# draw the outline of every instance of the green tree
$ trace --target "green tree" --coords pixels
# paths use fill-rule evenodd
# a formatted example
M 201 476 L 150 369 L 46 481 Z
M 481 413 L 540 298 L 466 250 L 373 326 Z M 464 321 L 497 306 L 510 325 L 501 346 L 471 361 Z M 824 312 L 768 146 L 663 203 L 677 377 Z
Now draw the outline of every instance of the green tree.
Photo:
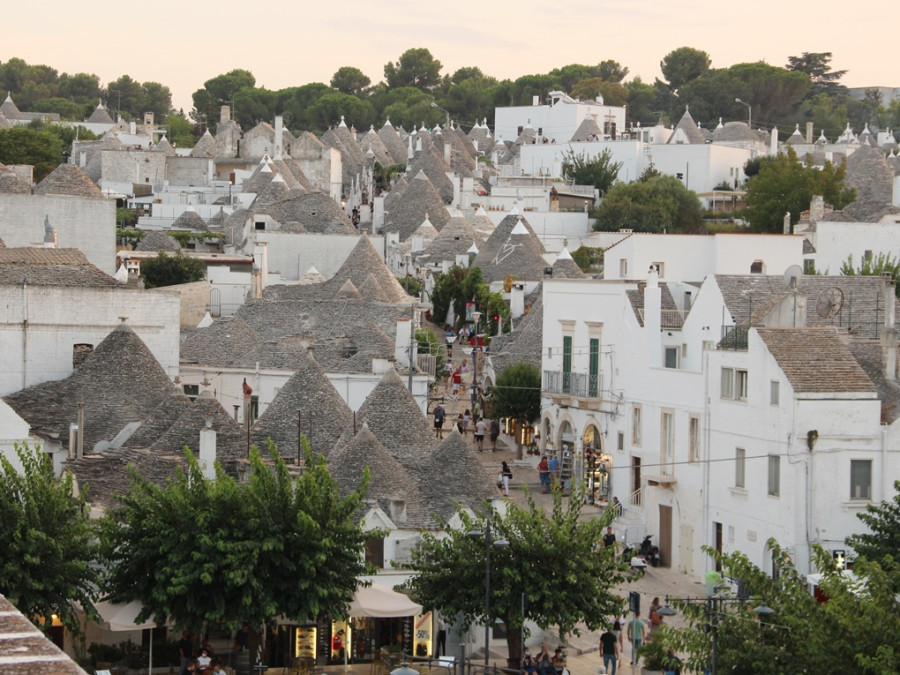
M 405 567 L 416 573 L 404 586 L 413 590 L 419 602 L 429 607 L 439 608 L 445 616 L 462 616 L 464 630 L 477 623 L 502 621 L 506 627 L 509 666 L 517 669 L 521 658 L 521 629 L 525 621 L 534 621 L 540 628 L 557 627 L 561 641 L 569 634 L 579 635 L 579 625 L 594 631 L 622 610 L 622 601 L 610 591 L 624 576 L 612 547 L 601 547 L 603 533 L 610 519 L 610 515 L 584 520 L 580 517 L 583 495 L 576 492 L 564 505 L 560 486 L 552 489 L 553 506 L 550 515 L 529 496 L 527 507 L 508 503 L 505 517 L 492 513 L 487 506 L 481 517 L 474 519 L 462 508 L 456 515 L 462 526 L 458 529 L 447 528 L 449 536 L 424 534 L 420 547 L 413 550 L 410 561 Z M 507 545 L 490 549 L 490 614 L 485 613 L 485 577 L 487 566 L 485 534 L 489 526 L 492 541 L 504 540 Z M 484 534 L 477 537 L 471 535 L 475 530 Z
M 791 227 L 799 221 L 800 213 L 809 208 L 813 195 L 820 195 L 836 209 L 842 209 L 856 198 L 855 190 L 844 185 L 845 166 L 836 167 L 828 161 L 822 169 L 814 168 L 810 162 L 800 163 L 793 148 L 788 147 L 787 151 L 761 160 L 758 173 L 747 181 L 746 209 L 744 216 L 755 232 L 782 232 L 785 213 L 790 212 Z
M 233 103 L 234 95 L 241 89 L 255 87 L 256 82 L 255 78 L 251 72 L 243 69 L 235 69 L 205 81 L 203 88 L 196 91 L 192 94 L 192 98 L 194 107 L 190 115 L 195 122 L 209 124 L 218 119 L 220 106 Z
M 573 97 L 583 100 L 587 100 L 596 99 L 597 95 L 602 95 L 604 104 L 614 106 L 621 106 L 625 104 L 627 100 L 627 94 L 625 89 L 621 84 L 608 82 L 599 77 L 583 80 L 574 86 L 571 91 Z
M 895 480 L 893 485 L 896 493 L 891 501 L 885 500 L 877 504 L 868 504 L 864 512 L 856 514 L 859 519 L 870 531 L 852 535 L 845 542 L 859 555 L 874 561 L 879 561 L 889 557 L 896 559 L 900 550 L 900 481 Z
M 571 252 L 571 256 L 583 273 L 591 273 L 603 263 L 604 257 L 604 252 L 601 248 L 582 245 L 577 249 Z
M 599 207 L 594 211 L 595 219 L 594 229 L 601 231 L 617 231 L 627 227 L 638 232 L 698 233 L 704 231 L 702 217 L 702 207 L 695 193 L 687 189 L 679 179 L 666 175 L 657 175 L 644 180 L 616 184 L 609 190 Z
M 595 72 L 596 76 L 610 83 L 621 83 L 629 72 L 628 68 L 623 66 L 615 60 L 604 60 L 596 67 Z
M 37 448 L 16 445 L 18 467 L 0 454 L 0 535 L 4 544 L 0 549 L 0 591 L 27 617 L 44 630 L 50 629 L 53 614 L 57 615 L 65 627 L 79 635 L 81 628 L 78 604 L 92 617 L 97 617 L 93 602 L 97 597 L 99 575 L 92 564 L 95 557 L 95 534 L 83 496 L 75 497 L 73 478 L 68 472 L 59 479 L 55 479 L 51 458 Z
M 233 93 L 231 102 L 233 103 L 232 116 L 243 128 L 248 130 L 261 122 L 269 122 L 273 119 L 276 112 L 277 94 L 264 88 L 245 87 Z M 211 125 L 213 120 L 218 120 L 218 109 L 216 116 L 206 123 Z
M 488 285 L 483 282 L 481 269 L 477 267 L 463 268 L 455 264 L 448 272 L 438 275 L 431 296 L 433 307 L 433 314 L 436 324 L 443 325 L 452 312 L 458 324 L 463 320 L 466 314 L 466 303 L 473 302 L 482 314 L 480 332 L 496 335 L 501 322 L 505 333 L 509 331 L 509 308 L 500 293 L 492 293 Z M 498 321 L 493 320 L 494 315 L 498 317 Z
M 671 90 L 677 90 L 684 85 L 702 75 L 710 68 L 711 62 L 709 55 L 704 51 L 689 47 L 680 47 L 667 54 L 660 62 L 660 68 Z
M 612 152 L 606 148 L 600 155 L 589 160 L 585 153 L 577 154 L 571 149 L 563 155 L 562 172 L 565 179 L 572 180 L 578 185 L 591 185 L 600 191 L 601 196 L 605 194 L 616 181 L 623 163 L 612 161 Z
M 143 101 L 144 105 L 141 112 L 152 112 L 156 121 L 162 120 L 167 117 L 172 110 L 171 92 L 169 88 L 157 82 L 145 82 L 141 85 L 143 92 Z
M 371 83 L 370 78 L 363 73 L 360 69 L 349 66 L 343 66 L 335 72 L 330 81 L 331 87 L 345 94 L 356 96 L 362 96 Z
M 420 123 L 424 123 L 428 126 L 444 122 L 445 116 L 443 112 L 431 105 L 434 99 L 431 95 L 415 87 L 404 86 L 392 89 L 385 88 L 378 91 L 374 96 L 373 102 L 379 112 L 379 118 L 390 118 L 393 125 L 411 129 L 416 128 Z
M 70 99 L 77 103 L 85 105 L 89 104 L 94 106 L 98 103 L 101 96 L 101 90 L 99 77 L 97 75 L 85 73 L 78 73 L 71 75 L 64 73 L 59 78 L 59 96 Z
M 506 417 L 528 423 L 532 422 L 540 416 L 540 404 L 541 376 L 537 368 L 529 363 L 519 362 L 508 367 L 501 372 L 491 390 L 491 406 L 492 414 L 498 417 Z
M 127 119 L 132 118 L 140 118 L 145 108 L 145 94 L 141 84 L 127 75 L 123 75 L 107 85 L 106 94 L 110 107 Z
M 835 93 L 840 89 L 839 80 L 846 74 L 846 70 L 835 71 L 831 69 L 830 63 L 832 56 L 831 52 L 814 53 L 804 52 L 799 56 L 789 56 L 786 69 L 805 74 L 813 84 L 814 94 L 823 93 Z
M 162 123 L 166 130 L 166 136 L 168 141 L 177 147 L 193 147 L 196 143 L 200 136 L 198 133 L 202 127 L 191 122 L 183 115 L 174 113 L 167 116 Z
M 285 125 L 293 131 L 298 132 L 304 130 L 323 132 L 327 129 L 327 126 L 320 128 L 313 123 L 309 116 L 309 112 L 316 101 L 321 97 L 327 94 L 334 93 L 334 89 L 323 83 L 309 83 L 299 87 L 292 87 L 280 90 L 276 95 L 276 106 L 284 115 Z
M 358 129 L 366 129 L 375 122 L 375 108 L 369 101 L 360 99 L 356 96 L 336 91 L 333 91 L 320 97 L 312 104 L 307 112 L 307 117 L 313 128 L 322 129 L 337 125 L 343 117 L 347 126 L 354 126 Z
M 203 263 L 199 259 L 187 256 L 180 250 L 174 255 L 169 255 L 161 250 L 155 258 L 148 258 L 141 263 L 141 276 L 144 280 L 147 288 L 152 288 L 170 286 L 202 280 L 205 275 L 205 269 Z
M 307 470 L 294 478 L 274 446 L 269 447 L 269 461 L 265 462 L 255 447 L 249 457 L 249 483 L 242 483 L 224 474 L 217 462 L 215 480 L 206 480 L 195 457 L 186 449 L 187 467 L 161 488 L 131 469 L 132 489 L 102 521 L 105 582 L 113 599 L 121 601 L 139 600 L 144 604 L 140 619 L 171 620 L 179 627 L 200 627 L 203 622 L 223 621 L 229 627 L 246 620 L 259 627 L 281 615 L 302 622 L 323 615 L 343 616 L 366 566 L 361 559 L 366 536 L 355 516 L 360 508 L 367 480 L 348 496 L 342 498 L 322 456 L 314 457 L 307 442 L 303 444 Z
M 412 48 L 403 53 L 396 62 L 388 62 L 384 67 L 384 75 L 389 88 L 408 87 L 413 87 L 426 91 L 430 91 L 441 82 L 440 73 L 442 66 L 441 62 L 434 58 L 428 48 Z
M 85 105 L 77 103 L 69 99 L 60 97 L 53 97 L 38 100 L 33 103 L 30 112 L 36 112 L 55 113 L 59 114 L 61 120 L 82 121 L 85 117 Z
M 626 110 L 629 123 L 644 126 L 652 126 L 657 122 L 660 116 L 660 112 L 663 108 L 657 107 L 658 89 L 653 85 L 644 83 L 639 76 L 624 84 L 626 96 Z
M 0 130 L 0 163 L 7 164 L 26 164 L 34 166 L 34 179 L 37 183 L 57 167 L 62 161 L 63 146 L 58 135 L 48 130 L 16 126 L 12 128 Z
M 420 329 L 415 331 L 415 338 L 418 343 L 418 354 L 428 354 L 435 357 L 435 371 L 437 378 L 441 377 L 446 359 L 446 349 L 443 344 L 438 338 L 433 331 L 426 329 Z

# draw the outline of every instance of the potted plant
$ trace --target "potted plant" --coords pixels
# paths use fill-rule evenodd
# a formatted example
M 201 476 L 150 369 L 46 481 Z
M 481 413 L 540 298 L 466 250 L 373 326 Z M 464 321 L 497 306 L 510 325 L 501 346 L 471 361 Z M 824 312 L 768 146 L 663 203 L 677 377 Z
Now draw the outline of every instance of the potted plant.
M 638 657 L 642 660 L 642 675 L 661 675 L 666 672 L 669 660 L 667 647 L 656 636 L 656 639 L 642 644 L 637 653 Z

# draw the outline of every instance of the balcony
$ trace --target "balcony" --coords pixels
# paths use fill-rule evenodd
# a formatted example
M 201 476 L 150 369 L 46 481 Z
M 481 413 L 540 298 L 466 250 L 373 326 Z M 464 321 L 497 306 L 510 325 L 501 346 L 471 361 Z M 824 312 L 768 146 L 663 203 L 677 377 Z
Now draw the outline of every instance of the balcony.
M 660 329 L 662 331 L 681 330 L 686 313 L 678 309 L 660 309 L 661 320 Z M 644 309 L 639 307 L 638 311 L 640 319 L 642 325 L 645 325 Z
M 542 391 L 549 394 L 566 395 L 581 398 L 600 398 L 602 391 L 602 373 L 594 375 L 586 373 L 581 373 L 545 370 L 543 374 L 543 382 Z

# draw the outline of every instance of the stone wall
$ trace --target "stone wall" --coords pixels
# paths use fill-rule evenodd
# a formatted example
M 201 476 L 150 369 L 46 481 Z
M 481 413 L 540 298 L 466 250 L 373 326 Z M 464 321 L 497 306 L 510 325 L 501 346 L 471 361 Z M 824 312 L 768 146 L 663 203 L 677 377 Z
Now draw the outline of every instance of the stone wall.
M 215 176 L 214 159 L 203 157 L 191 157 L 169 156 L 166 162 L 166 176 L 170 185 L 179 186 L 206 186 Z
M 82 251 L 90 262 L 111 276 L 116 271 L 115 226 L 115 201 L 59 195 L 36 195 L 0 194 L 0 237 L 8 247 L 43 246 L 45 216 L 57 232 L 57 247 L 62 248 L 76 248 Z
M 128 150 L 103 150 L 101 154 L 101 175 L 100 186 L 102 190 L 105 183 L 135 183 L 158 184 L 166 179 L 166 155 L 161 152 L 138 151 Z

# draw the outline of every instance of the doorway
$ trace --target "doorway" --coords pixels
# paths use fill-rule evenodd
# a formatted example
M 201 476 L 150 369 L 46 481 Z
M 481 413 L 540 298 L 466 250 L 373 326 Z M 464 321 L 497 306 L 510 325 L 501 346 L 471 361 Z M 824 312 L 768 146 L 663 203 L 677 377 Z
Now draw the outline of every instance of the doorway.
M 659 555 L 660 565 L 664 567 L 671 567 L 672 536 L 672 506 L 659 505 Z
M 722 553 L 722 524 L 718 522 L 713 522 L 714 532 L 714 547 L 717 553 L 715 571 L 720 572 L 722 571 L 721 555 Z

